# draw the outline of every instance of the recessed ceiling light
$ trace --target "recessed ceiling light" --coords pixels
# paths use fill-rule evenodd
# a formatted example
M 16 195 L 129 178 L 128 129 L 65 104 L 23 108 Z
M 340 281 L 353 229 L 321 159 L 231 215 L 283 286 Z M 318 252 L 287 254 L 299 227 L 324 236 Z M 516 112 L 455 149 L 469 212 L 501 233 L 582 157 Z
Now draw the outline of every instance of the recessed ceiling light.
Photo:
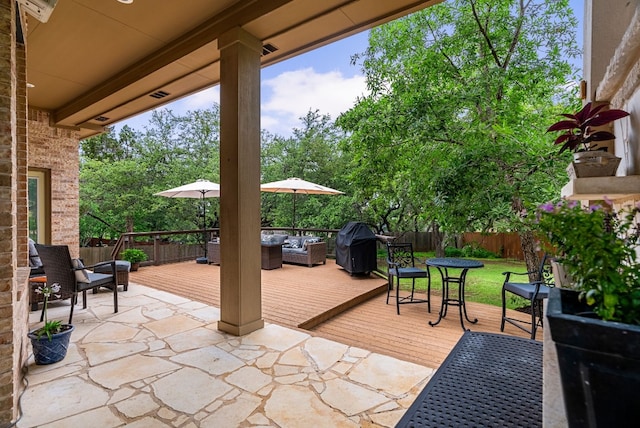
M 133 0 L 116 0 L 119 2 L 125 4 L 132 4 L 133 2 Z

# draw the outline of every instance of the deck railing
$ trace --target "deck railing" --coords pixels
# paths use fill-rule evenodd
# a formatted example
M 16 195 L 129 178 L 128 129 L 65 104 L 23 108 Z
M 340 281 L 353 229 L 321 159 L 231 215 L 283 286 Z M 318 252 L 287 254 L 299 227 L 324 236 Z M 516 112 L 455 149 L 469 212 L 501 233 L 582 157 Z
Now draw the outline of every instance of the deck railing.
M 212 239 L 219 236 L 219 227 L 205 230 L 154 231 L 150 232 L 131 232 L 122 234 L 114 246 L 94 247 L 80 247 L 80 256 L 87 265 L 110 259 L 121 259 L 120 254 L 124 249 L 135 248 L 143 250 L 148 256 L 148 260 L 140 264 L 144 266 L 165 264 L 197 259 L 196 258 L 205 256 L 205 243 Z M 308 229 L 295 229 L 296 234 L 320 236 L 327 242 L 327 257 L 331 258 L 335 257 L 335 241 L 338 230 L 334 229 L 306 228 Z M 274 228 L 262 228 L 263 231 L 270 231 L 276 233 L 292 234 L 292 229 Z
M 204 236 L 202 230 L 192 230 L 145 232 L 135 232 L 122 234 L 114 246 L 96 247 L 80 247 L 80 255 L 87 265 L 114 258 L 118 259 L 121 252 L 126 248 L 140 248 L 148 254 L 148 260 L 142 265 L 157 265 L 195 259 L 204 256 L 204 247 L 203 243 L 219 235 L 219 228 L 207 229 Z M 475 243 L 481 247 L 511 259 L 523 260 L 519 237 L 516 233 L 504 234 L 500 233 L 492 234 L 464 233 L 459 242 L 460 247 L 471 242 Z M 413 242 L 415 251 L 432 251 L 430 232 L 405 232 L 393 234 L 403 242 Z M 305 235 L 311 234 L 323 237 L 327 243 L 327 257 L 331 258 L 335 257 L 335 240 L 339 230 L 333 229 L 307 228 L 309 229 L 296 229 L 294 233 Z M 292 229 L 274 228 L 264 228 L 261 230 L 276 233 L 293 234 Z M 384 237 L 378 237 L 378 249 L 384 249 Z M 378 261 L 379 267 L 386 266 L 383 259 Z

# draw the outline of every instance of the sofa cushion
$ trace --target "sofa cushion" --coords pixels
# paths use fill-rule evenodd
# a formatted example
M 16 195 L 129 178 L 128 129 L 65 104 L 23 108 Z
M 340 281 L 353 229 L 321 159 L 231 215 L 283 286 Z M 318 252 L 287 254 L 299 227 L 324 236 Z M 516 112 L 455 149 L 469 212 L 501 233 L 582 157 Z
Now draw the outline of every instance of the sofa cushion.
M 262 234 L 261 237 L 261 242 L 265 244 L 283 244 L 286 239 L 287 239 L 287 235 L 281 234 Z
M 300 238 L 289 237 L 288 239 L 289 243 L 289 247 L 295 249 L 301 248 Z
M 307 251 L 300 248 L 283 247 L 282 251 L 284 252 L 282 253 L 299 254 L 306 254 L 307 252 Z
M 302 247 L 305 251 L 307 248 L 307 244 L 310 243 L 316 243 L 321 242 L 321 238 L 310 236 L 312 237 L 305 237 Z

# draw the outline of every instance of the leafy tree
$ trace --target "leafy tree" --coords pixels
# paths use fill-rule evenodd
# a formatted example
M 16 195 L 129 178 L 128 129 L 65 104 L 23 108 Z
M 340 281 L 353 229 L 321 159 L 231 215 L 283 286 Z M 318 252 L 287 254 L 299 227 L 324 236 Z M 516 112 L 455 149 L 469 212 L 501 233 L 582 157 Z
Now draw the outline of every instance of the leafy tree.
M 533 254 L 533 239 L 519 220 L 525 209 L 555 196 L 566 179 L 563 169 L 567 162 L 560 158 L 544 131 L 556 113 L 563 110 L 575 91 L 567 88 L 567 83 L 575 78 L 567 59 L 577 54 L 574 31 L 576 23 L 566 0 L 450 0 L 372 30 L 367 51 L 353 60 L 362 63 L 370 93 L 338 119 L 338 124 L 350 133 L 350 139 L 341 147 L 352 161 L 350 177 L 372 216 L 384 218 L 389 228 L 426 227 L 434 225 L 450 234 L 471 230 L 517 230 L 522 234 L 526 254 Z
M 81 141 L 80 148 L 80 153 L 83 158 L 97 160 L 114 162 L 125 159 L 131 159 L 136 158 L 139 151 L 139 148 L 136 142 L 141 138 L 141 134 L 132 129 L 126 124 L 116 137 L 114 127 L 108 127 L 105 133 Z
M 348 182 L 345 176 L 346 161 L 338 145 L 343 136 L 342 132 L 335 127 L 328 115 L 321 115 L 317 110 L 308 112 L 305 117 L 300 118 L 303 127 L 294 129 L 292 138 L 284 138 L 264 133 L 262 147 L 262 182 L 270 182 L 295 177 L 344 191 L 348 195 Z M 300 193 L 296 200 L 296 227 L 339 228 L 355 216 L 350 206 L 352 199 L 348 196 L 305 195 Z M 293 201 L 292 195 L 283 195 L 262 193 L 262 213 L 264 226 L 290 227 L 292 223 Z
M 158 197 L 154 193 L 194 181 L 200 177 L 218 182 L 219 172 L 219 109 L 217 104 L 211 108 L 188 112 L 183 116 L 176 116 L 169 110 L 154 111 L 150 122 L 144 132 L 136 132 L 125 125 L 117 136 L 112 128 L 102 135 L 84 140 L 81 144 L 81 170 L 80 177 L 81 243 L 94 236 L 114 238 L 127 231 L 175 230 L 198 229 L 202 227 L 202 206 L 192 199 L 173 199 Z M 207 207 L 207 227 L 216 227 L 217 199 L 205 199 Z

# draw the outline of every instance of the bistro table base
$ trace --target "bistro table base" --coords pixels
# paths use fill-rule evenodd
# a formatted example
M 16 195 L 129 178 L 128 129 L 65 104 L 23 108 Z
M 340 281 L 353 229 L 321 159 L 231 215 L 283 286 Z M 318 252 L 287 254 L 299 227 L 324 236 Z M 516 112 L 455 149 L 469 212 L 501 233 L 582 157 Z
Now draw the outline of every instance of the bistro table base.
M 466 276 L 469 269 L 484 267 L 483 263 L 475 260 L 452 258 L 436 258 L 425 261 L 427 265 L 437 268 L 441 275 L 443 287 L 442 294 L 442 304 L 439 313 L 438 319 L 434 322 L 429 321 L 429 325 L 434 326 L 438 324 L 446 316 L 449 305 L 458 306 L 460 315 L 460 322 L 463 330 L 467 330 L 464 324 L 464 319 L 473 324 L 478 323 L 477 319 L 471 320 L 468 316 L 465 303 L 465 286 Z M 449 296 L 449 286 L 451 283 L 458 284 L 458 298 L 453 298 Z M 460 277 L 450 275 L 448 269 L 461 269 Z

